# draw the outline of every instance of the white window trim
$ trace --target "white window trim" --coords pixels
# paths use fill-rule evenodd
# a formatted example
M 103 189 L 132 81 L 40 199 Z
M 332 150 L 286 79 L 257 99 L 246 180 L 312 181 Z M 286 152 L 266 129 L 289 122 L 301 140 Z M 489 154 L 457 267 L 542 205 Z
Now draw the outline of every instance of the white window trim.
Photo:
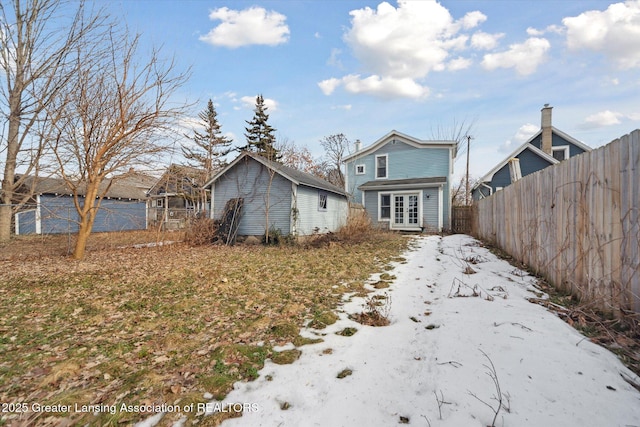
M 381 222 L 390 222 L 391 220 L 392 204 L 393 194 L 391 193 L 383 192 L 379 192 L 378 195 L 378 202 L 377 207 L 378 221 Z M 381 198 L 384 194 L 389 196 L 390 203 L 389 208 L 390 206 L 390 214 L 389 218 L 382 218 L 381 215 Z
M 388 154 L 384 154 L 382 155 L 376 155 L 375 158 L 375 175 L 374 179 L 387 179 L 389 175 L 389 167 Z M 381 177 L 378 176 L 378 158 L 379 158 L 384 156 L 385 160 L 385 172 L 386 172 L 385 176 Z
M 355 174 L 358 175 L 365 175 L 366 173 L 366 168 L 365 164 L 359 164 L 355 165 Z M 362 171 L 360 172 L 359 173 L 358 168 L 362 168 Z
M 565 160 L 569 159 L 570 153 L 570 146 L 568 145 L 565 145 L 561 146 L 556 146 L 552 147 L 552 157 L 556 158 L 553 156 L 553 152 L 560 151 L 564 151 L 564 156 L 565 154 L 564 160 Z
M 318 194 L 318 211 L 321 212 L 326 212 L 328 209 L 328 192 L 319 189 Z M 325 205 L 323 208 L 321 205 L 321 199 L 323 195 L 325 199 Z
M 397 230 L 413 230 L 422 229 L 424 226 L 423 216 L 424 214 L 424 208 L 423 203 L 424 191 L 422 190 L 416 191 L 407 190 L 395 192 L 390 194 L 391 196 L 392 214 L 393 216 L 394 200 L 393 200 L 395 196 L 404 195 L 418 195 L 418 224 L 413 227 L 393 227 L 394 222 L 390 221 L 390 229 Z

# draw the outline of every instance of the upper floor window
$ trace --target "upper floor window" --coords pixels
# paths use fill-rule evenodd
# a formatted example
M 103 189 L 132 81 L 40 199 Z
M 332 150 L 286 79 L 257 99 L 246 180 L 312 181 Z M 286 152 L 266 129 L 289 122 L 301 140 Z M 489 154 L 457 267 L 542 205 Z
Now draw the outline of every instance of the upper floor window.
M 566 146 L 562 146 L 552 147 L 552 152 L 553 156 L 556 160 L 561 161 L 565 160 L 570 157 L 569 156 L 569 147 L 567 144 Z
M 321 211 L 326 211 L 327 209 L 327 202 L 328 196 L 327 192 L 321 191 L 320 190 L 319 195 L 318 210 Z
M 376 161 L 376 178 L 387 178 L 388 174 L 388 157 L 385 153 L 385 155 L 379 155 L 375 157 Z
M 363 164 L 357 164 L 355 168 L 355 174 L 358 175 L 364 175 L 365 173 L 365 165 Z

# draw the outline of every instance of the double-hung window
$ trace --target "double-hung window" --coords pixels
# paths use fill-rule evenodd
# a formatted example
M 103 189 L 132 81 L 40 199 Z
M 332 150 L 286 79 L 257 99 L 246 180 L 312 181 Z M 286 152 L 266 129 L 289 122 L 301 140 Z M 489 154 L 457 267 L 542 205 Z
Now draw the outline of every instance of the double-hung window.
M 319 191 L 318 208 L 319 211 L 327 211 L 327 205 L 328 193 L 323 191 Z
M 385 155 L 378 155 L 375 157 L 376 171 L 376 175 L 375 175 L 377 179 L 386 178 L 388 177 L 388 157 L 385 153 Z
M 391 214 L 391 194 L 379 194 L 379 220 L 390 220 Z

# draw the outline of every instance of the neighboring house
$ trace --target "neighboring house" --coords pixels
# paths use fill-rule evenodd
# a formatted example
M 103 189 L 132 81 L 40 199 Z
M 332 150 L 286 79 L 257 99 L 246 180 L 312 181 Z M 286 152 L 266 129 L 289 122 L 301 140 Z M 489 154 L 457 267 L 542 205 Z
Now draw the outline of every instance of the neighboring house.
M 436 141 L 422 140 L 406 135 L 394 130 L 362 150 L 358 140 L 355 152 L 345 157 L 346 170 L 345 189 L 352 195 L 354 203 L 361 203 L 374 224 L 394 230 L 419 231 L 438 231 L 450 227 L 451 209 L 450 195 L 454 163 L 457 147 L 456 141 Z
M 76 210 L 72 193 L 62 178 L 38 178 L 34 183 L 34 178 L 28 178 L 22 186 L 26 189 L 33 189 L 33 200 L 15 215 L 15 234 L 19 235 L 28 234 L 41 234 L 74 233 L 78 231 L 78 215 Z M 102 232 L 136 230 L 146 230 L 146 191 L 144 181 L 148 182 L 150 177 L 143 178 L 138 174 L 134 175 L 126 174 L 116 178 L 104 181 L 100 188 L 110 187 L 102 201 L 93 226 L 93 232 Z M 79 195 L 84 197 L 84 193 L 80 191 Z
M 267 229 L 277 231 L 282 235 L 302 236 L 335 231 L 346 223 L 348 212 L 347 196 L 343 190 L 319 178 L 273 161 L 251 152 L 243 152 L 205 184 L 205 188 L 211 190 L 211 203 L 210 218 L 221 219 L 228 200 L 235 199 L 242 199 L 242 208 L 238 231 L 239 236 L 264 236 Z
M 475 201 L 489 196 L 525 176 L 560 162 L 570 157 L 586 152 L 591 151 L 590 147 L 552 126 L 552 108 L 547 103 L 541 111 L 541 129 L 534 135 L 493 168 L 472 187 L 472 196 Z
M 178 229 L 184 227 L 187 219 L 198 215 L 206 211 L 209 200 L 209 194 L 202 187 L 208 178 L 206 170 L 180 165 L 172 164 L 149 190 L 147 194 L 149 198 L 149 227 L 162 226 L 166 229 Z

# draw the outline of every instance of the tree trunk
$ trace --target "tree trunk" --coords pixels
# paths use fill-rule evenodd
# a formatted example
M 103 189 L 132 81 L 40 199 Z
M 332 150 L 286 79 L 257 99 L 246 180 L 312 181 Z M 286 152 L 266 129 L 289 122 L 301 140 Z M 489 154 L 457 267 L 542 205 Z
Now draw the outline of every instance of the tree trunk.
M 11 233 L 12 206 L 14 191 L 15 172 L 17 163 L 17 158 L 20 147 L 19 131 L 21 122 L 20 114 L 22 83 L 22 73 L 17 73 L 13 91 L 9 95 L 9 107 L 10 109 L 7 139 L 6 157 L 2 185 L 2 197 L 0 200 L 0 215 L 0 242 L 5 242 L 10 239 Z
M 100 205 L 101 200 L 96 200 L 99 184 L 94 182 L 87 185 L 87 192 L 84 198 L 84 204 L 80 207 L 76 202 L 76 207 L 79 217 L 79 226 L 77 238 L 72 257 L 73 259 L 80 260 L 84 259 L 87 242 L 92 230 L 95 218 Z M 76 198 L 79 196 L 73 196 Z

